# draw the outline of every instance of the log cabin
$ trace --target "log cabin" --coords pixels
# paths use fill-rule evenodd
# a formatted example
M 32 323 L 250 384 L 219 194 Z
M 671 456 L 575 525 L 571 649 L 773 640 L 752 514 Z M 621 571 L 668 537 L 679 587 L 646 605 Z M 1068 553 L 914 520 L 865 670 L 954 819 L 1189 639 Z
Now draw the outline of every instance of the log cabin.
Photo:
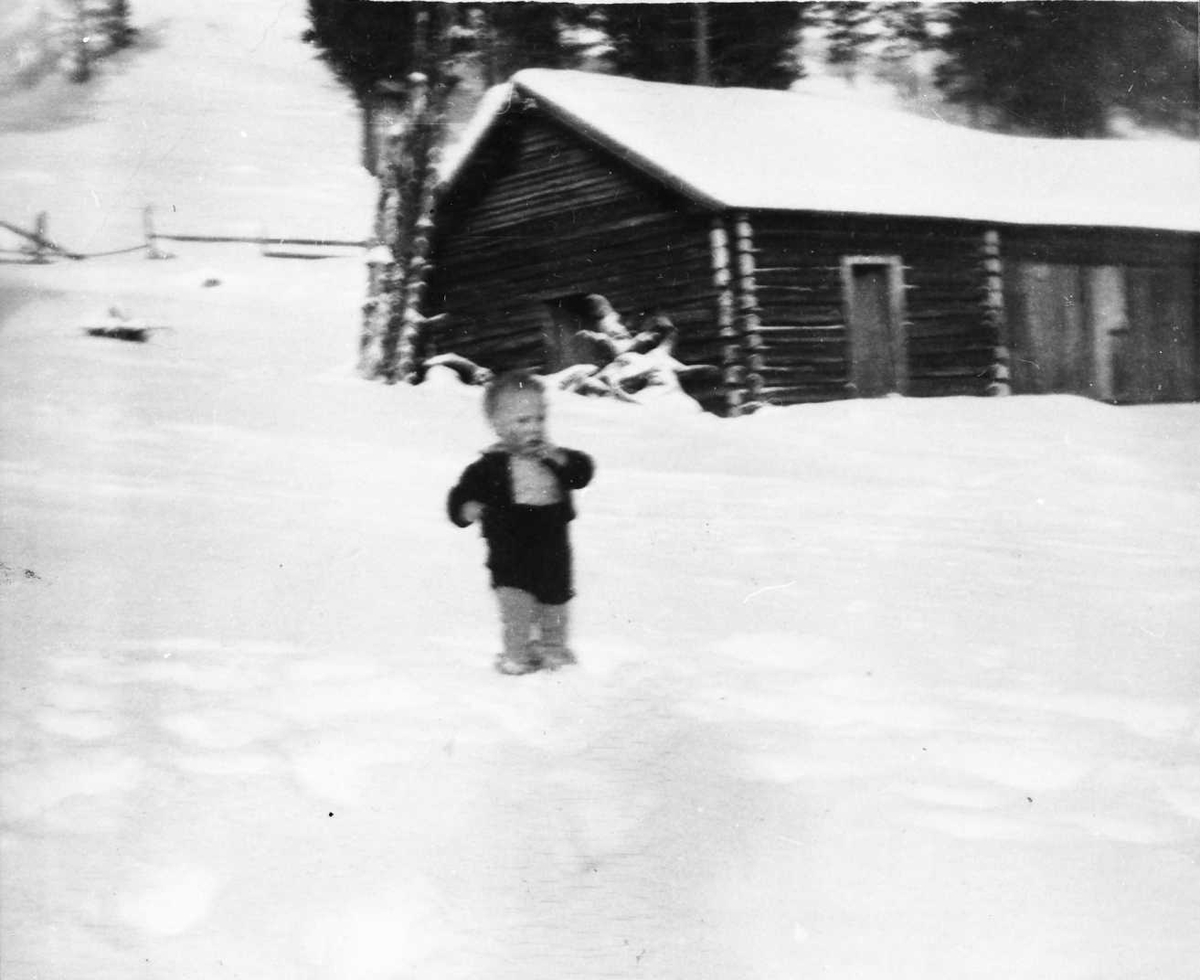
M 583 72 L 533 69 L 490 91 L 468 131 L 444 161 L 433 235 L 429 312 L 447 314 L 446 327 L 427 339 L 430 351 L 459 353 L 492 369 L 558 370 L 570 361 L 570 337 L 587 319 L 587 296 L 602 295 L 626 318 L 657 310 L 675 322 L 680 360 L 720 366 L 720 383 L 705 407 L 732 416 L 758 407 L 858 397 L 1072 393 L 1116 403 L 1200 400 L 1200 144 L 1182 140 L 1057 140 L 992 134 L 892 111 L 796 93 L 653 83 Z

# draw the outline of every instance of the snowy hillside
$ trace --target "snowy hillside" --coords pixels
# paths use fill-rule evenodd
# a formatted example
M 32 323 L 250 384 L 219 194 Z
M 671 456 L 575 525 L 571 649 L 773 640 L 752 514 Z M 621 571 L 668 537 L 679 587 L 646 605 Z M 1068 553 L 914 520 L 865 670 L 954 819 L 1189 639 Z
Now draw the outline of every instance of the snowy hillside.
M 417 388 L 363 384 L 351 372 L 364 273 L 357 258 L 304 262 L 264 258 L 249 246 L 182 246 L 172 262 L 129 256 L 0 269 L 0 967 L 4 980 L 208 980 L 223 976 L 271 980 L 547 980 L 612 976 L 675 980 L 1192 980 L 1200 954 L 1200 643 L 1200 405 L 1114 408 L 1073 398 L 877 400 L 769 411 L 738 421 L 561 396 L 552 405 L 552 433 L 597 457 L 598 480 L 578 498 L 574 669 L 513 679 L 490 670 L 498 636 L 477 536 L 444 520 L 444 491 L 488 438 L 474 390 L 439 377 Z M 356 121 L 296 38 L 300 6 L 156 2 L 157 46 L 106 77 L 92 119 L 2 137 L 3 196 L 18 170 L 72 247 L 123 242 L 146 195 L 179 201 L 210 226 L 237 227 L 254 203 L 278 202 L 280 220 L 309 215 L 325 234 L 336 217 L 357 237 L 371 200 L 356 169 Z M 176 77 L 174 134 L 125 148 L 147 90 L 132 80 Z M 116 304 L 160 329 L 145 345 L 86 337 L 80 329 Z M 244 138 L 224 129 L 252 74 L 276 94 Z M 239 58 L 198 53 L 217 32 L 236 42 Z M 91 183 L 107 206 L 73 214 Z M 274 164 L 293 137 L 305 149 Z
M 53 77 L 33 92 L 14 92 L 0 108 L 4 134 L 0 160 L 0 218 L 29 228 L 34 213 L 48 210 L 52 235 L 77 251 L 95 251 L 139 244 L 143 240 L 142 211 L 148 204 L 156 208 L 159 230 L 184 234 L 257 235 L 362 239 L 371 228 L 373 188 L 359 165 L 359 113 L 299 36 L 306 26 L 303 0 L 272 3 L 243 0 L 212 5 L 171 0 L 139 0 L 131 5 L 141 36 L 140 47 L 99 63 L 96 80 L 82 87 Z

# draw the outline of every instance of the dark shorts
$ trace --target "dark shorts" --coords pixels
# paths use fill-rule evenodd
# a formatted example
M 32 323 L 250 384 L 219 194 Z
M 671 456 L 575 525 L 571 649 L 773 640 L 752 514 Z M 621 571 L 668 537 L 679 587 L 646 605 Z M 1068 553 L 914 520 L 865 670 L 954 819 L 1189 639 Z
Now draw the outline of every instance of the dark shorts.
M 543 604 L 562 604 L 573 597 L 571 555 L 565 509 L 562 505 L 539 506 L 514 505 L 487 523 L 485 531 L 489 546 L 488 567 L 491 573 L 492 586 L 517 588 L 533 594 Z

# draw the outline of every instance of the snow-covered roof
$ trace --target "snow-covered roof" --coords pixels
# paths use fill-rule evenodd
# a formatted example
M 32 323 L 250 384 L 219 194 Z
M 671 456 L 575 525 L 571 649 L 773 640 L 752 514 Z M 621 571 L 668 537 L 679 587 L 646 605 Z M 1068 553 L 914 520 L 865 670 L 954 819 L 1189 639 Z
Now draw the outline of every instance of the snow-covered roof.
M 1178 139 L 1068 140 L 999 135 L 842 100 L 789 92 L 654 83 L 591 73 L 530 68 L 489 94 L 456 150 L 447 156 L 444 181 L 451 183 L 475 148 L 516 99 L 533 98 L 549 114 L 642 170 L 700 202 L 714 207 L 958 218 L 1017 224 L 1094 226 L 1200 231 L 1200 143 Z

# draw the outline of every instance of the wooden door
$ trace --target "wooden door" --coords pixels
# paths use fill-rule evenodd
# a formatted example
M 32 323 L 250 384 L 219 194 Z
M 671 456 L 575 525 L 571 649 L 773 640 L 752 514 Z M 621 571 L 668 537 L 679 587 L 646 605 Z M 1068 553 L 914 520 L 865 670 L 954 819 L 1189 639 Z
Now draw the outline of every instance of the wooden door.
M 1198 383 L 1197 332 L 1194 285 L 1185 267 L 1131 267 L 1126 270 L 1128 327 L 1114 353 L 1114 398 L 1118 401 L 1136 403 L 1192 400 L 1200 396 Z
M 1088 393 L 1092 376 L 1091 357 L 1091 340 L 1085 314 L 1081 269 L 1075 265 L 1035 262 L 1013 262 L 1007 279 L 1005 301 L 1009 330 L 1013 390 L 1017 393 Z
M 859 397 L 878 397 L 893 393 L 903 393 L 907 386 L 907 358 L 903 330 L 902 287 L 902 268 L 899 258 L 849 257 L 843 260 L 843 282 L 845 298 L 850 380 Z
M 1089 393 L 1100 401 L 1116 401 L 1116 368 L 1120 349 L 1128 330 L 1125 271 L 1119 266 L 1090 266 L 1082 270 L 1085 317 L 1091 347 Z

